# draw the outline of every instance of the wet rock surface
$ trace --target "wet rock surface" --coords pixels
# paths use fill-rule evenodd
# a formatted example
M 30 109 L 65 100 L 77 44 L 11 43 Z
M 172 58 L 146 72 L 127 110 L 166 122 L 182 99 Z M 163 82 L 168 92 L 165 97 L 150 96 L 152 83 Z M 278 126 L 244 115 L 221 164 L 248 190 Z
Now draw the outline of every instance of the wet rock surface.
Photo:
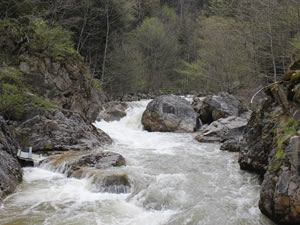
M 192 132 L 196 130 L 199 126 L 197 118 L 198 116 L 188 101 L 180 97 L 173 95 L 164 95 L 156 98 L 149 103 L 142 117 L 142 123 L 145 129 L 149 131 L 174 132 Z
M 4 198 L 7 195 L 13 192 L 22 179 L 22 170 L 16 157 L 17 150 L 19 147 L 17 143 L 14 139 L 9 130 L 5 121 L 0 116 L 0 200 Z
M 239 100 L 238 100 L 233 96 L 225 92 L 222 92 L 217 95 L 211 95 L 204 97 L 195 97 L 192 104 L 196 112 L 199 113 L 201 119 L 204 124 L 208 123 L 208 124 L 221 118 L 225 118 L 231 116 L 240 116 L 240 115 L 243 111 L 243 109 Z
M 299 85 L 300 79 L 300 72 L 298 67 L 293 67 L 295 63 L 291 65 L 291 70 L 285 74 L 281 81 L 268 87 L 265 91 L 267 98 L 261 102 L 259 109 L 252 113 L 251 118 L 246 128 L 240 152 L 239 161 L 241 168 L 247 170 L 256 172 L 263 176 L 263 181 L 260 194 L 259 207 L 262 212 L 278 224 L 300 224 L 300 141 L 299 130 L 300 130 L 298 113 L 300 109 L 299 101 L 300 93 Z
M 218 120 L 213 122 L 208 126 L 198 135 L 195 138 L 197 141 L 206 143 L 209 142 L 224 142 L 230 140 L 237 139 L 235 140 L 241 139 L 241 137 L 247 124 L 248 120 L 240 117 L 230 116 L 230 117 L 218 119 Z
M 15 129 L 16 136 L 23 150 L 26 149 L 30 146 L 32 146 L 34 152 L 46 154 L 57 151 L 63 151 L 76 150 L 80 151 L 85 150 L 93 150 L 107 144 L 111 144 L 112 142 L 111 138 L 105 133 L 88 122 L 84 117 L 77 113 L 68 110 L 52 109 L 40 115 L 34 117 L 26 121 Z
M 109 102 L 104 104 L 103 107 L 103 109 L 99 114 L 97 118 L 98 121 L 104 120 L 108 122 L 111 121 L 118 121 L 122 118 L 126 116 L 126 111 L 128 108 L 128 104 L 124 102 L 120 102 L 112 101 L 114 102 Z
M 51 170 L 55 170 L 66 174 L 68 177 L 72 177 L 80 179 L 82 178 L 86 178 L 90 179 L 93 186 L 93 191 L 101 192 L 120 193 L 127 193 L 130 191 L 131 185 L 127 174 L 116 169 L 119 167 L 125 166 L 126 164 L 124 157 L 119 154 L 111 152 L 96 151 L 82 152 L 78 152 L 70 151 L 68 152 L 48 157 L 47 159 L 41 162 L 42 165 L 49 166 Z

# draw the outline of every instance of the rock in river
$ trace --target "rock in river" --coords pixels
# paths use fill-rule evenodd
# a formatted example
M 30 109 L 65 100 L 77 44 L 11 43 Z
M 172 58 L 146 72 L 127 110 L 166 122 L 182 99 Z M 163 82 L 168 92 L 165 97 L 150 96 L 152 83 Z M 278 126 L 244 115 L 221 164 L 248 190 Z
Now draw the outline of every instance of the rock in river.
M 126 165 L 125 158 L 121 155 L 116 153 L 103 151 L 96 151 L 78 152 L 70 151 L 65 153 L 51 156 L 45 160 L 40 163 L 46 166 L 50 166 L 50 170 L 55 170 L 66 174 L 68 177 L 81 178 L 87 178 L 91 180 L 92 186 L 92 190 L 98 192 L 123 193 L 129 193 L 131 186 L 127 174 L 116 169 L 117 168 Z
M 192 132 L 196 130 L 198 125 L 198 121 L 197 119 L 198 115 L 188 101 L 180 97 L 172 95 L 164 95 L 156 98 L 149 103 L 142 117 L 142 123 L 145 129 L 149 131 L 174 132 Z
M 109 102 L 104 104 L 103 106 L 104 110 L 102 110 L 99 114 L 97 118 L 98 121 L 102 120 L 102 119 L 109 122 L 110 121 L 118 121 L 122 118 L 126 116 L 126 109 L 128 109 L 128 104 L 124 102 L 112 101 L 114 102 Z
M 240 116 L 242 109 L 240 101 L 238 100 L 233 96 L 225 92 L 222 92 L 217 95 L 211 95 L 201 98 L 195 97 L 192 104 L 196 112 L 200 114 L 200 118 L 204 124 L 208 123 L 208 124 L 221 118 L 225 118 L 229 116 Z
M 240 117 L 230 116 L 232 117 L 222 118 L 212 123 L 207 127 L 198 135 L 194 138 L 200 142 L 222 142 L 226 141 L 230 139 L 241 139 L 241 137 L 246 126 L 248 121 L 245 119 Z

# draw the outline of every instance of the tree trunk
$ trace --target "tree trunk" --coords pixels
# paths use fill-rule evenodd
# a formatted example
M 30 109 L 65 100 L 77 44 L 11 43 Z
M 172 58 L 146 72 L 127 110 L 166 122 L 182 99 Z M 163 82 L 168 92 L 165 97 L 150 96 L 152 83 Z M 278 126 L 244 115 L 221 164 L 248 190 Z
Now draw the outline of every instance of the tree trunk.
M 107 55 L 108 46 L 109 38 L 110 29 L 109 12 L 109 7 L 107 7 L 106 12 L 106 25 L 107 27 L 106 32 L 106 36 L 105 45 L 104 54 L 103 58 L 102 67 L 101 82 L 103 83 L 105 74 L 105 70 Z

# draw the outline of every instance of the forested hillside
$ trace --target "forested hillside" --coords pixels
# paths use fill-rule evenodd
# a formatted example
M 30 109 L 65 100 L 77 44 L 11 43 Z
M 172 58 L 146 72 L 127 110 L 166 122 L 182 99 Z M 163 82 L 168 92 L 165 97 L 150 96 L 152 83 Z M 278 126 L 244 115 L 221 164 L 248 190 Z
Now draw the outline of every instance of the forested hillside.
M 21 42 L 27 40 L 31 43 L 30 37 L 27 33 L 32 31 L 37 19 L 46 24 L 37 31 L 41 37 L 50 39 L 47 47 L 51 49 L 51 41 L 61 41 L 61 37 L 68 40 L 63 41 L 62 51 L 77 51 L 88 65 L 90 74 L 101 82 L 102 88 L 112 95 L 121 95 L 132 92 L 150 92 L 159 90 L 165 92 L 214 91 L 221 91 L 238 92 L 276 81 L 285 73 L 290 63 L 297 56 L 300 46 L 300 1 L 294 0 L 145 0 L 1 0 L 0 5 L 1 27 L 8 23 L 18 24 L 17 31 L 26 26 L 23 40 L 17 40 Z M 1 56 L 1 66 L 13 63 L 2 59 L 6 57 L 2 51 Z M 47 34 L 51 30 L 52 37 Z M 13 54 L 18 54 L 17 48 Z

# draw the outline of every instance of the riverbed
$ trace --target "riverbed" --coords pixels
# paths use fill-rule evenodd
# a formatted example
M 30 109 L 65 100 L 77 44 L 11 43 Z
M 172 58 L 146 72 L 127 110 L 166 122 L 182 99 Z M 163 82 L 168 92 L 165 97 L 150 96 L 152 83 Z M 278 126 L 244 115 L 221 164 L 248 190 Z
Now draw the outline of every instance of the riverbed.
M 195 134 L 164 133 L 144 131 L 140 121 L 148 100 L 130 103 L 126 118 L 113 122 L 96 122 L 94 125 L 100 128 L 110 135 L 114 141 L 113 145 L 106 147 L 105 150 L 119 153 L 126 158 L 127 166 L 117 169 L 128 174 L 132 184 L 132 188 L 129 194 L 96 193 L 93 189 L 89 178 L 83 179 L 67 178 L 64 174 L 37 167 L 24 169 L 24 182 L 20 185 L 15 193 L 6 198 L 0 206 L 0 225 L 120 225 L 259 225 L 274 225 L 271 221 L 261 214 L 258 207 L 260 184 L 257 176 L 240 170 L 237 161 L 239 154 L 219 151 L 219 144 L 203 144 L 196 142 L 193 138 Z

